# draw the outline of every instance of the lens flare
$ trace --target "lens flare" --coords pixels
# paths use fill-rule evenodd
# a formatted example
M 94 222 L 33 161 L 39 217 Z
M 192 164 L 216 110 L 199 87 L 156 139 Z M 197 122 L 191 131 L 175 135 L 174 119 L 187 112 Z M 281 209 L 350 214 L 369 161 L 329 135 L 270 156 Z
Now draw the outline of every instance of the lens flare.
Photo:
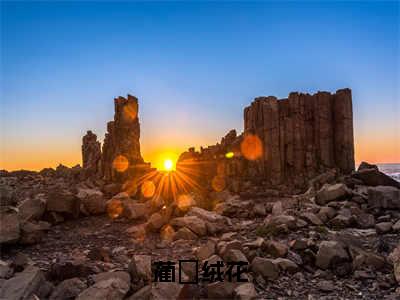
M 113 161 L 113 167 L 116 171 L 121 172 L 122 172 L 126 171 L 129 165 L 129 161 L 128 160 L 125 156 L 121 155 L 119 155 L 115 157 Z
M 247 134 L 249 135 L 246 135 L 241 143 L 241 151 L 244 157 L 249 160 L 255 160 L 259 159 L 262 155 L 263 147 L 262 148 L 262 143 L 260 139 L 257 135 L 251 134 Z
M 144 197 L 149 198 L 153 196 L 155 192 L 155 186 L 153 182 L 149 180 L 145 180 L 147 181 L 144 181 L 141 187 L 141 191 Z
M 225 157 L 229 159 L 234 157 L 234 152 L 227 152 L 225 155 Z
M 190 195 L 186 194 L 181 194 L 183 195 L 179 195 L 178 199 L 176 201 L 176 205 L 181 209 L 186 209 L 190 207 L 195 205 L 196 204 L 195 201 Z

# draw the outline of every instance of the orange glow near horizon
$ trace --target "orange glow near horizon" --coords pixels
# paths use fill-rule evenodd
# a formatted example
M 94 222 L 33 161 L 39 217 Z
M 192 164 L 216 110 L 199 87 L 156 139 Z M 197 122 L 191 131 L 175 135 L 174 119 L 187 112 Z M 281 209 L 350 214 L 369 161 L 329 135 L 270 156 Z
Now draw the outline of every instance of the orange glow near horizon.
M 22 147 L 14 147 L 10 144 L 2 143 L 0 155 L 0 169 L 5 169 L 11 171 L 24 169 L 29 170 L 39 171 L 44 168 L 56 168 L 60 163 L 69 167 L 72 167 L 78 164 L 82 165 L 80 147 L 80 142 L 71 145 L 62 142 L 55 143 L 45 147 L 27 143 Z M 358 136 L 355 140 L 355 157 L 356 165 L 362 161 L 366 161 L 370 163 L 400 163 L 400 143 L 397 139 L 376 134 L 372 136 Z M 179 156 L 182 152 L 186 151 L 188 147 L 180 142 L 180 146 L 175 147 L 170 150 L 161 148 L 157 149 L 154 144 L 151 148 L 145 147 L 142 154 L 145 161 L 150 163 L 159 170 L 164 170 L 164 161 L 169 158 L 174 162 L 178 161 Z

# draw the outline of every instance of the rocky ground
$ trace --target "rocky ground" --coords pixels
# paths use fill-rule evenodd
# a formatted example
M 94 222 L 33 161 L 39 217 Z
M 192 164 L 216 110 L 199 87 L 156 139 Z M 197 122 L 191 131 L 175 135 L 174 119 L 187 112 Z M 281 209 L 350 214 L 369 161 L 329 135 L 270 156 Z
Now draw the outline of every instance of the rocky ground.
M 185 200 L 167 205 L 158 198 L 136 199 L 112 185 L 101 185 L 97 182 L 80 182 L 77 170 L 61 168 L 39 172 L 1 172 L 1 224 L 0 299 L 237 299 L 400 299 L 400 184 L 377 170 L 374 165 L 362 164 L 358 171 L 348 176 L 336 176 L 335 172 L 325 173 L 311 181 L 309 191 L 300 195 L 286 195 L 281 191 L 265 189 L 254 185 L 244 193 L 235 195 L 226 191 L 209 193 L 208 199 L 198 200 L 197 195 L 187 194 Z M 155 261 L 169 261 L 177 262 L 184 259 L 198 260 L 201 268 L 204 262 L 248 262 L 248 270 L 243 276 L 249 282 L 241 283 L 228 281 L 209 283 L 200 281 L 198 285 L 154 282 Z M 194 279 L 193 268 L 183 267 L 185 279 Z M 204 209 L 205 200 L 214 203 L 212 211 Z

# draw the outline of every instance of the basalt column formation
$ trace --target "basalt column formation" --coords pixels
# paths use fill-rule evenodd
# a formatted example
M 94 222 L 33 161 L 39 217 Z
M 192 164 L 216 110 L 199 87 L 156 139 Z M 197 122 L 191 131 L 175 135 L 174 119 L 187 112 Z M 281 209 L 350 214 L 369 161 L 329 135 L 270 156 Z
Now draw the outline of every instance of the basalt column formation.
M 290 93 L 288 98 L 279 100 L 275 97 L 258 97 L 244 111 L 244 134 L 254 134 L 260 139 L 263 146 L 263 154 L 257 161 L 261 175 L 272 185 L 283 183 L 292 183 L 299 186 L 304 184 L 305 179 L 313 177 L 327 169 L 335 168 L 344 174 L 349 173 L 354 169 L 354 152 L 352 106 L 351 89 L 342 89 L 333 94 L 326 92 L 319 92 L 313 95 L 300 93 Z

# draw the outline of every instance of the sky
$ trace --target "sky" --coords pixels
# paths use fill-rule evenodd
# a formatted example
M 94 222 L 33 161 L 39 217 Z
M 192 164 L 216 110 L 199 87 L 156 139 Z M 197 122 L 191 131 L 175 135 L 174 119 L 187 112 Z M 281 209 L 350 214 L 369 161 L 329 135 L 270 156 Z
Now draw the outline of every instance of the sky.
M 313 93 L 322 90 L 334 92 L 338 89 L 346 87 L 352 88 L 356 161 L 383 162 L 400 162 L 400 125 L 399 76 L 400 64 L 399 43 L 400 13 L 399 2 L 187 2 L 85 2 L 7 2 L 1 1 L 1 22 L 0 169 L 40 169 L 46 167 L 55 167 L 60 163 L 70 166 L 81 163 L 81 137 L 91 128 L 102 142 L 106 129 L 106 123 L 113 118 L 113 97 L 131 94 L 139 98 L 139 117 L 141 125 L 141 146 L 144 159 L 157 165 L 159 158 L 167 153 L 174 158 L 189 147 L 216 144 L 231 128 L 243 131 L 243 110 L 256 96 L 273 95 L 283 99 L 292 91 Z

